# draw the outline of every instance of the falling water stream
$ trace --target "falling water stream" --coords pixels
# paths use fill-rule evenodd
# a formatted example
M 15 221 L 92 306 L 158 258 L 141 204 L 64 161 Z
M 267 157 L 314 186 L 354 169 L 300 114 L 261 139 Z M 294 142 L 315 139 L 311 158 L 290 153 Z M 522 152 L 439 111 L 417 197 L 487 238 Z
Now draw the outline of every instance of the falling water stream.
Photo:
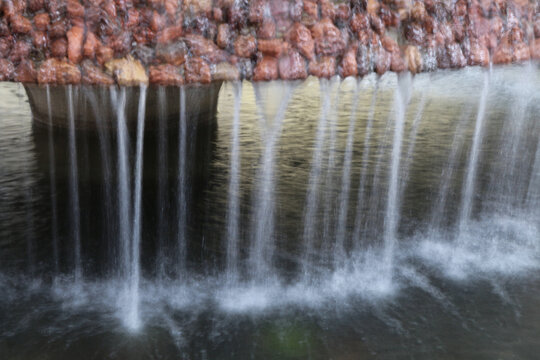
M 464 231 L 470 219 L 473 205 L 473 198 L 475 194 L 475 188 L 476 174 L 478 170 L 478 161 L 481 143 L 483 137 L 484 123 L 489 87 L 489 73 L 485 71 L 484 78 L 484 82 L 477 114 L 472 146 L 467 166 L 466 177 L 462 194 L 462 202 L 459 221 L 459 226 L 460 232 Z
M 50 178 L 51 210 L 52 218 L 51 231 L 53 246 L 53 255 L 55 270 L 57 273 L 59 270 L 58 227 L 57 200 L 55 164 L 54 135 L 53 134 L 53 123 L 51 107 L 51 101 L 50 88 L 48 85 L 46 88 L 47 106 L 49 110 L 48 115 L 49 126 L 48 127 L 48 149 L 50 166 L 50 170 L 49 174 Z
M 227 281 L 233 283 L 236 281 L 239 273 L 239 261 L 238 257 L 239 247 L 238 248 L 240 234 L 239 223 L 240 199 L 239 195 L 240 187 L 240 150 L 239 146 L 240 126 L 240 112 L 242 89 L 242 83 L 234 83 L 234 108 L 231 147 L 231 154 L 230 175 L 228 193 L 229 198 L 228 202 L 227 223 L 227 247 L 226 251 L 227 255 Z
M 71 224 L 72 227 L 71 234 L 73 240 L 74 262 L 74 274 L 76 283 L 80 282 L 83 275 L 81 253 L 80 228 L 80 216 L 79 193 L 78 169 L 76 139 L 75 120 L 75 114 L 73 96 L 73 90 L 72 86 L 68 86 L 67 88 L 69 128 L 69 151 L 70 171 L 69 175 L 70 187 L 70 212 L 72 217 Z
M 267 279 L 272 267 L 274 247 L 274 222 L 275 200 L 272 195 L 275 193 L 275 160 L 278 143 L 282 131 L 284 118 L 288 104 L 292 94 L 293 88 L 293 84 L 286 84 L 281 102 L 272 118 L 268 118 L 265 111 L 261 111 L 261 133 L 264 140 L 263 151 L 260 168 L 257 176 L 259 183 L 256 190 L 254 203 L 255 207 L 254 211 L 252 237 L 253 235 L 252 245 L 250 251 L 250 261 L 253 271 L 252 278 L 260 281 Z M 259 104 L 262 104 L 266 100 L 262 98 L 260 87 L 265 86 L 258 83 L 255 87 L 256 95 Z
M 540 313 L 540 179 L 539 72 L 532 66 L 485 71 L 477 69 L 428 74 L 323 80 L 309 79 L 305 82 L 233 83 L 222 86 L 216 115 L 193 116 L 197 87 L 94 88 L 69 86 L 60 92 L 53 86 L 44 90 L 49 110 L 44 126 L 30 123 L 30 111 L 19 88 L 0 83 L 0 92 L 7 100 L 0 128 L 0 353 L 9 358 L 187 358 L 191 359 L 464 358 L 534 358 L 539 351 Z M 87 99 L 96 120 L 95 131 L 77 130 L 82 99 Z M 51 114 L 59 102 L 67 104 L 66 128 L 57 127 Z M 100 115 L 108 99 L 115 108 L 112 120 Z M 513 82 L 517 75 L 528 78 L 517 84 Z

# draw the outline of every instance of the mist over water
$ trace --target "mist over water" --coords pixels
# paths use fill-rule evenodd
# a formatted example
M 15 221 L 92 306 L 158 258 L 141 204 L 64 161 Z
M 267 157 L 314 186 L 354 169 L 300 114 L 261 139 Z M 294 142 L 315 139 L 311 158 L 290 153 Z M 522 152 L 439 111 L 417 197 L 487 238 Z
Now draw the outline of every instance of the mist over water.
M 110 92 L 117 109 L 116 127 L 108 129 L 98 123 L 94 133 L 31 125 L 29 109 L 16 85 L 2 85 L 0 92 L 14 101 L 3 105 L 6 118 L 0 121 L 0 186 L 3 200 L 0 204 L 0 351 L 14 358 L 30 358 L 43 351 L 56 358 L 69 358 L 81 348 L 89 349 L 87 357 L 142 358 L 377 358 L 450 356 L 484 358 L 504 352 L 527 358 L 539 348 L 540 300 L 540 144 L 538 71 L 531 66 L 485 71 L 478 69 L 399 77 L 389 74 L 380 78 L 316 80 L 295 83 L 223 84 L 216 119 L 188 119 L 184 111 L 177 120 L 163 119 L 152 129 L 144 120 L 147 92 L 157 91 L 159 102 L 178 101 L 184 105 L 189 88 L 181 89 L 179 98 L 168 97 L 164 89 L 143 88 L 137 93 L 139 118 L 130 126 L 125 114 L 126 100 L 132 89 L 115 89 Z M 92 97 L 92 90 L 67 87 L 73 105 L 80 96 Z M 28 222 L 33 224 L 32 246 L 28 248 Z M 90 149 L 86 158 L 81 150 L 85 142 Z M 35 346 L 22 346 L 31 337 Z

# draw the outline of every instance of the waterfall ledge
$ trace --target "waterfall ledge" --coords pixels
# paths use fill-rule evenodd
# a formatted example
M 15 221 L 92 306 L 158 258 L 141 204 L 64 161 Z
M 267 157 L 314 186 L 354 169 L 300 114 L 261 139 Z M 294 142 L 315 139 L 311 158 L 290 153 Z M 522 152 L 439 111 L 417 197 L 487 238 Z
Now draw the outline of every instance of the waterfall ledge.
M 104 128 L 115 128 L 117 117 L 117 107 L 114 102 L 114 94 L 124 90 L 115 86 L 103 86 L 69 85 L 49 86 L 50 96 L 50 110 L 47 98 L 47 86 L 31 84 L 24 85 L 27 94 L 34 122 L 39 125 L 48 125 L 50 116 L 54 127 L 69 128 L 68 94 L 71 88 L 74 103 L 75 127 L 80 130 L 86 129 L 90 130 L 95 129 L 99 121 Z M 178 123 L 180 116 L 180 86 L 149 86 L 147 93 L 146 110 L 145 120 L 147 129 L 155 128 L 161 116 L 165 117 L 172 125 Z M 210 121 L 215 118 L 221 82 L 217 82 L 207 85 L 185 85 L 186 99 L 186 120 Z M 126 90 L 126 119 L 128 126 L 133 129 L 136 125 L 140 87 L 135 86 L 122 88 Z

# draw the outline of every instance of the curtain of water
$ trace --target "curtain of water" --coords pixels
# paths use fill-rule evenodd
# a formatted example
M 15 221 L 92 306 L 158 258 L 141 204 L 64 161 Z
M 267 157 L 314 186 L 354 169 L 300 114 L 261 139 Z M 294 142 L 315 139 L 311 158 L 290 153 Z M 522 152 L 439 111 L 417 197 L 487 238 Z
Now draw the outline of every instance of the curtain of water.
M 359 100 L 359 94 L 360 80 L 358 80 L 355 85 L 353 95 L 353 99 L 347 135 L 343 165 L 340 193 L 338 203 L 338 214 L 336 236 L 336 242 L 334 252 L 334 265 L 337 266 L 338 261 L 342 260 L 345 255 L 345 241 L 348 216 L 351 176 L 351 165 L 353 156 L 354 138 L 357 119 L 357 111 Z
M 58 236 L 58 226 L 57 203 L 56 176 L 56 166 L 54 144 L 53 124 L 51 103 L 50 86 L 46 84 L 46 95 L 48 114 L 48 142 L 49 164 L 49 171 L 50 189 L 51 203 L 52 225 L 51 223 L 52 234 L 53 256 L 55 273 L 58 273 L 59 269 L 59 259 Z
M 364 212 L 365 190 L 368 167 L 368 162 L 370 155 L 371 146 L 370 145 L 372 130 L 378 91 L 379 83 L 377 79 L 373 92 L 365 129 L 364 142 L 360 174 L 360 179 L 358 189 L 356 212 L 353 234 L 353 249 L 358 250 L 360 246 L 362 224 L 364 216 Z
M 394 104 L 395 116 L 393 143 L 391 158 L 389 184 L 384 222 L 384 232 L 383 237 L 384 241 L 383 262 L 385 270 L 385 275 L 388 279 L 392 278 L 394 253 L 397 240 L 397 232 L 400 216 L 400 201 L 399 197 L 400 173 L 401 158 L 404 128 L 406 111 L 411 91 L 411 74 L 400 75 L 398 81 L 398 85 Z
M 121 278 L 128 279 L 131 267 L 130 260 L 130 251 L 131 228 L 130 224 L 131 216 L 131 208 L 130 203 L 131 197 L 130 176 L 128 150 L 128 135 L 125 115 L 126 105 L 126 88 L 120 89 L 120 95 L 116 94 L 114 103 L 118 110 L 117 117 L 117 142 L 118 168 L 117 173 L 118 195 L 118 221 L 119 227 L 118 232 L 118 236 L 121 252 L 121 264 L 120 269 Z
M 464 111 L 460 120 L 456 126 L 449 156 L 441 175 L 438 195 L 433 208 L 429 228 L 430 233 L 432 238 L 436 231 L 440 230 L 445 213 L 447 202 L 451 188 L 451 184 L 454 177 L 455 169 L 458 167 L 456 163 L 462 150 L 464 139 L 463 133 L 470 117 L 470 108 L 469 110 Z
M 76 133 L 75 130 L 75 117 L 73 95 L 73 89 L 72 85 L 68 85 L 67 89 L 68 105 L 69 131 L 69 155 L 70 171 L 69 175 L 70 191 L 70 203 L 71 207 L 70 212 L 72 218 L 71 221 L 72 228 L 71 233 L 74 249 L 74 263 L 75 267 L 74 274 L 76 283 L 80 282 L 82 278 L 81 249 L 80 236 L 80 216 L 79 193 L 78 168 L 77 161 Z
M 129 328 L 136 329 L 140 327 L 139 302 L 140 264 L 141 219 L 142 172 L 143 168 L 144 127 L 145 123 L 146 100 L 147 86 L 141 84 L 140 89 L 140 95 L 138 109 L 137 140 L 136 149 L 136 158 L 134 178 L 135 180 L 133 208 L 133 224 L 132 222 L 133 236 L 131 246 L 131 252 L 129 280 L 130 284 L 129 308 L 129 312 L 127 322 Z
M 499 150 L 497 154 L 493 171 L 498 172 L 497 176 L 492 177 L 488 191 L 491 210 L 503 214 L 515 213 L 517 209 L 521 208 L 525 199 L 528 179 L 528 170 L 533 154 L 529 151 L 526 140 L 527 136 L 532 128 L 536 119 L 528 116 L 529 105 L 534 95 L 531 84 L 536 75 L 530 65 L 517 79 L 522 89 L 515 94 L 513 103 L 508 114 L 501 133 Z M 527 123 L 530 118 L 533 124 Z
M 187 134 L 186 103 L 186 98 L 185 87 L 180 87 L 180 112 L 179 127 L 178 180 L 178 202 L 177 206 L 178 216 L 177 243 L 178 252 L 177 267 L 177 271 L 179 275 L 185 273 L 187 254 L 187 181 L 186 177 L 187 167 L 187 143 L 188 139 Z
M 239 141 L 240 133 L 240 109 L 242 93 L 242 82 L 237 82 L 233 84 L 234 98 L 234 108 L 231 147 L 230 179 L 229 177 L 228 195 L 229 197 L 228 201 L 227 224 L 226 273 L 227 281 L 231 283 L 237 280 L 239 272 L 239 258 L 238 247 L 239 239 L 240 193 L 240 145 Z
M 275 189 L 276 185 L 275 170 L 276 151 L 281 134 L 283 122 L 288 105 L 293 92 L 293 85 L 286 83 L 282 101 L 273 120 L 268 122 L 269 119 L 262 118 L 262 126 L 261 133 L 263 134 L 264 146 L 261 163 L 257 176 L 257 185 L 254 203 L 254 213 L 252 229 L 252 239 L 249 260 L 252 271 L 252 279 L 257 280 L 267 279 L 272 268 L 272 264 L 274 255 L 275 205 Z M 262 102 L 259 86 L 265 85 L 255 84 L 255 93 L 259 107 Z M 261 109 L 260 113 L 265 113 Z
M 401 159 L 404 163 L 402 167 L 400 183 L 399 190 L 399 202 L 403 201 L 403 197 L 407 182 L 408 182 L 409 178 L 410 169 L 413 159 L 414 152 L 416 144 L 416 139 L 420 125 L 422 121 L 425 107 L 428 90 L 426 86 L 423 91 L 421 97 L 412 126 L 408 139 L 409 144 L 408 145 L 406 155 L 404 159 Z
M 478 168 L 480 149 L 482 144 L 485 113 L 486 109 L 489 90 L 490 76 L 489 72 L 484 72 L 484 82 L 479 104 L 476 120 L 472 146 L 466 172 L 466 177 L 462 193 L 461 208 L 459 218 L 459 232 L 464 231 L 470 219 L 472 210 L 474 193 L 475 189 L 476 175 Z
M 321 78 L 320 83 L 320 97 L 322 101 L 316 136 L 306 197 L 306 203 L 304 213 L 304 219 L 303 240 L 304 246 L 302 258 L 302 267 L 304 278 L 312 275 L 311 269 L 315 252 L 314 245 L 315 239 L 318 235 L 318 222 L 317 215 L 319 204 L 319 191 L 321 179 L 322 166 L 324 147 L 324 143 L 326 136 L 328 116 L 331 106 L 330 81 Z
M 113 240 L 116 232 L 115 225 L 113 187 L 112 163 L 113 163 L 112 157 L 109 128 L 104 119 L 100 110 L 104 108 L 103 100 L 107 90 L 112 92 L 112 88 L 102 88 L 99 90 L 101 93 L 100 102 L 91 88 L 84 88 L 84 94 L 89 100 L 96 121 L 96 125 L 98 132 L 100 152 L 101 161 L 103 176 L 103 193 L 102 195 L 104 207 L 104 212 L 102 218 L 105 225 L 103 229 L 103 237 L 109 242 L 109 256 L 111 257 L 110 264 L 114 264 L 118 255 L 117 249 Z
M 334 238 L 336 232 L 332 233 L 332 228 L 335 218 L 335 201 L 336 197 L 334 191 L 335 187 L 334 185 L 336 165 L 336 148 L 338 119 L 339 101 L 341 93 L 341 80 L 337 85 L 337 94 L 335 98 L 332 102 L 334 105 L 331 110 L 332 110 L 327 123 L 329 127 L 329 137 L 327 140 L 327 155 L 326 172 L 324 181 L 323 202 L 323 207 L 324 211 L 323 216 L 323 229 L 322 233 L 323 245 L 323 250 L 329 254 L 330 254 L 334 244 L 329 240 Z
M 165 116 L 167 103 L 165 89 L 164 87 L 158 87 L 158 107 L 159 111 L 158 128 L 158 149 L 157 154 L 158 176 L 157 183 L 158 181 L 157 197 L 156 197 L 158 213 L 157 236 L 157 252 L 158 256 L 157 267 L 157 272 L 159 276 L 164 276 L 166 271 L 166 259 L 165 250 L 167 245 L 168 233 L 168 229 L 169 225 L 167 220 L 168 206 L 167 192 L 168 184 L 168 148 L 167 125 L 167 120 Z

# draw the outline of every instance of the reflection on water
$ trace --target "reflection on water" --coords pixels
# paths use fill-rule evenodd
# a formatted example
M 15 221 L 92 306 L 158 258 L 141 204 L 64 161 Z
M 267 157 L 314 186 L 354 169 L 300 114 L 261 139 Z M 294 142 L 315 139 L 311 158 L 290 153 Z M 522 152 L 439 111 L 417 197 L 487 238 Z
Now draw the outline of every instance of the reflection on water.
M 534 358 L 539 349 L 540 300 L 540 139 L 538 71 L 531 66 L 483 72 L 479 69 L 420 75 L 412 79 L 388 74 L 380 79 L 309 81 L 299 83 L 223 84 L 216 121 L 163 123 L 145 132 L 123 129 L 76 132 L 33 126 L 22 88 L 12 84 L 1 85 L 3 116 L 0 123 L 0 352 L 10 359 L 77 358 L 325 359 L 390 358 Z M 74 198 L 80 211 L 80 258 L 76 246 Z M 122 91 L 115 94 L 122 121 Z M 140 238 L 135 235 L 140 214 Z

